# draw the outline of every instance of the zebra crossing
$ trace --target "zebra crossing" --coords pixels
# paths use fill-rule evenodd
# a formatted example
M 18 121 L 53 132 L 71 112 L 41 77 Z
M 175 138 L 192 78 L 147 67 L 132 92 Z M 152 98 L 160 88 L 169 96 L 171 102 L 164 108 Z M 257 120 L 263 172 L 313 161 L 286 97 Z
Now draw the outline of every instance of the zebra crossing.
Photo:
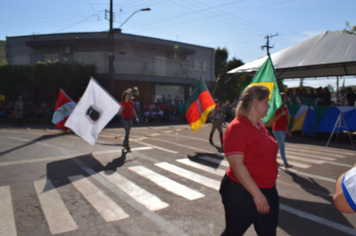
M 0 207 L 0 231 L 1 235 L 16 236 L 16 228 L 14 218 L 13 207 L 11 197 L 10 186 L 1 186 L 0 189 L 0 198 L 1 202 Z
M 118 171 L 108 174 L 103 171 L 97 173 L 78 159 L 74 161 L 85 171 L 89 176 L 79 175 L 68 176 L 69 182 L 106 222 L 114 222 L 126 219 L 130 216 L 118 203 L 97 185 L 90 177 L 99 180 L 102 182 L 113 184 L 115 191 L 120 191 L 130 198 L 130 203 L 142 212 L 155 212 L 170 207 L 170 205 L 148 190 L 127 178 Z M 187 158 L 180 158 L 175 160 L 170 163 L 166 162 L 159 162 L 153 164 L 164 172 L 179 176 L 193 182 L 218 191 L 221 183 L 218 179 L 224 175 L 228 164 L 227 160 L 214 158 L 210 156 L 198 156 L 197 159 L 213 164 L 208 165 L 197 162 Z M 40 179 L 33 182 L 33 184 L 50 232 L 54 235 L 77 230 L 78 226 L 62 199 L 61 195 L 54 186 L 50 179 Z M 289 170 L 298 174 L 320 179 L 326 181 L 332 182 L 336 179 L 310 174 L 312 173 L 303 172 L 313 165 L 330 164 L 338 164 L 337 160 L 344 158 L 348 155 L 355 155 L 351 152 L 343 152 L 341 155 L 339 151 L 330 148 L 326 153 L 325 148 L 305 147 L 302 149 L 296 145 L 287 144 L 286 150 L 287 156 L 291 164 L 295 165 L 296 169 Z M 136 165 L 126 168 L 130 171 L 143 178 L 148 180 L 165 191 L 166 191 L 188 201 L 194 201 L 206 197 L 204 194 L 155 171 L 146 166 Z M 11 192 L 11 186 L 0 186 L 0 231 L 0 235 L 6 235 L 8 236 L 17 235 Z M 173 236 L 178 231 L 180 236 L 186 234 L 173 226 L 170 229 Z M 158 224 L 167 224 L 163 219 L 156 215 L 153 220 Z M 199 173 L 208 173 L 218 177 L 217 179 L 211 178 Z M 147 147 L 137 148 L 136 151 L 147 150 Z M 280 156 L 276 161 L 281 162 Z M 157 150 L 164 151 L 162 147 Z M 197 172 L 190 170 L 192 169 L 197 170 Z M 150 148 L 155 148 L 152 144 Z M 351 167 L 351 165 L 343 164 L 347 166 Z

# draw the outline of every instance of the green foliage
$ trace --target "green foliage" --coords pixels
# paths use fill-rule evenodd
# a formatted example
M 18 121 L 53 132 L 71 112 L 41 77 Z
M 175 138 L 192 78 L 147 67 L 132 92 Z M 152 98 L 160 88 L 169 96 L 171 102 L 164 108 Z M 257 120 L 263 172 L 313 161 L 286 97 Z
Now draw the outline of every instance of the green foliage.
M 234 58 L 228 61 L 228 52 L 226 48 L 222 48 L 222 49 L 218 47 L 215 51 L 215 73 L 216 83 L 213 96 L 216 98 L 218 98 L 224 102 L 228 99 L 231 103 L 234 99 L 239 97 L 241 86 L 241 81 L 240 77 L 232 74 L 227 74 L 227 72 L 231 70 L 244 64 L 241 60 Z
M 350 26 L 350 22 L 346 21 L 346 28 L 344 28 L 342 32 L 348 33 L 351 34 L 356 35 L 356 25 L 352 26 L 354 27 Z
M 96 69 L 95 65 L 84 65 L 77 63 L 63 63 L 57 62 L 44 64 L 44 63 L 39 62 L 32 66 L 0 65 L 0 93 L 13 100 L 20 95 L 24 96 L 25 94 L 29 99 L 39 100 L 46 99 L 44 100 L 52 99 L 56 100 L 59 89 L 62 88 L 68 95 L 74 99 L 82 95 L 80 94 L 86 86 L 91 76 L 96 77 Z
M 237 59 L 235 57 L 233 58 L 229 61 L 226 64 L 226 70 L 229 71 L 238 67 L 244 65 L 244 64 L 241 60 Z
M 283 83 L 283 80 L 281 79 L 277 79 L 277 84 L 280 92 L 288 90 L 287 89 L 287 85 L 286 87 Z
M 218 78 L 220 74 L 222 74 L 226 73 L 226 65 L 228 57 L 228 52 L 226 48 L 224 48 L 220 49 L 219 46 L 215 51 L 215 78 Z

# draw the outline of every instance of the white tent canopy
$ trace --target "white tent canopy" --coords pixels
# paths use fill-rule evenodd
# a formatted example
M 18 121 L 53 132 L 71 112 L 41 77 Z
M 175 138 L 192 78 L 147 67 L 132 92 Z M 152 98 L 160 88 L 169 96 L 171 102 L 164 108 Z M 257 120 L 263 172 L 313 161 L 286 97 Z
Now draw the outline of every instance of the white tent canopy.
M 299 78 L 318 77 L 333 76 L 356 75 L 356 35 L 352 35 L 347 33 L 327 31 L 300 43 L 270 55 L 276 72 L 277 79 L 292 78 Z M 253 75 L 260 68 L 268 56 L 266 56 L 229 71 L 228 74 L 238 74 Z

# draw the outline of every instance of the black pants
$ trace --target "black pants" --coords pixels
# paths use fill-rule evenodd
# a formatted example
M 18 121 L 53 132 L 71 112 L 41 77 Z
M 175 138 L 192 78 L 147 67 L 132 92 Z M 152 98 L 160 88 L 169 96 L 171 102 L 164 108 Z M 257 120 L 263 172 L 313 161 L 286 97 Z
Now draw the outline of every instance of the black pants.
M 276 235 L 276 229 L 278 224 L 279 202 L 278 194 L 275 186 L 270 189 L 260 189 L 267 199 L 270 207 L 270 212 L 267 214 L 259 214 L 258 212 L 252 196 L 242 185 L 235 182 L 225 175 L 221 183 L 220 192 L 225 210 L 226 227 L 224 231 L 221 235 L 224 236 L 236 236 L 243 235 L 250 225 L 254 223 L 255 230 L 259 236 L 272 236 Z

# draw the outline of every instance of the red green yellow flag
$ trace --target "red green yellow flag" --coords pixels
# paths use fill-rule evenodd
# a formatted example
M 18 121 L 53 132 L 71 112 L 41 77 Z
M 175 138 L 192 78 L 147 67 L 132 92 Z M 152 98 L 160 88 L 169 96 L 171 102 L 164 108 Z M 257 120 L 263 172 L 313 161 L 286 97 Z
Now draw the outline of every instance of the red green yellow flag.
M 194 133 L 205 123 L 210 112 L 215 106 L 215 105 L 214 101 L 207 88 L 203 79 L 200 79 L 200 80 L 197 86 L 188 100 L 186 106 L 186 118 L 188 122 L 191 126 L 194 131 Z
M 252 80 L 250 84 L 253 85 L 257 84 L 266 86 L 269 90 L 270 92 L 269 99 L 269 103 L 270 107 L 267 112 L 267 116 L 262 119 L 265 124 L 283 104 L 282 98 L 281 98 L 276 78 L 274 71 L 273 65 L 270 57 L 268 57 L 264 63 L 255 75 Z

